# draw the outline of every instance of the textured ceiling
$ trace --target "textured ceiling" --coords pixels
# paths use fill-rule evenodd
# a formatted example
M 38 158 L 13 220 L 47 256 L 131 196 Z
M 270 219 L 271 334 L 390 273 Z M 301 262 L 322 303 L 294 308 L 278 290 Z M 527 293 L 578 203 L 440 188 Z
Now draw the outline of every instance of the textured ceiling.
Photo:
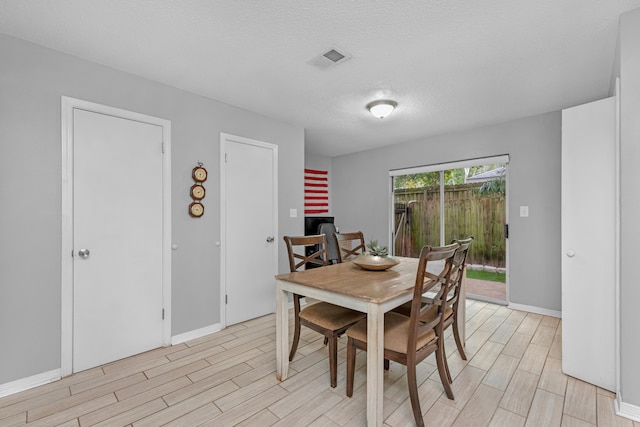
M 334 156 L 561 109 L 607 96 L 614 59 L 619 15 L 640 6 L 640 0 L 425 0 L 367 1 L 321 0 L 224 0 L 0 0 L 0 32 L 167 84 L 306 128 L 306 149 L 312 153 Z M 331 47 L 350 53 L 352 59 L 323 71 L 308 63 Z M 395 112 L 385 120 L 376 119 L 365 110 L 366 103 L 379 98 L 391 98 L 400 104 Z

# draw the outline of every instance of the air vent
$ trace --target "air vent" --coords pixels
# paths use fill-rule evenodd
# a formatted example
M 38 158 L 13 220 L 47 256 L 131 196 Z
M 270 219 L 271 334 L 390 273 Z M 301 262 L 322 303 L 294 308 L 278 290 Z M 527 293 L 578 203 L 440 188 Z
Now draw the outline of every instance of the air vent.
M 339 51 L 335 48 L 331 48 L 322 54 L 312 59 L 309 63 L 314 66 L 321 69 L 326 69 L 331 68 L 346 61 L 352 56 L 344 52 Z
M 326 52 L 323 56 L 332 61 L 335 63 L 345 58 L 345 55 L 344 55 L 337 51 L 333 49 L 329 50 L 331 51 Z

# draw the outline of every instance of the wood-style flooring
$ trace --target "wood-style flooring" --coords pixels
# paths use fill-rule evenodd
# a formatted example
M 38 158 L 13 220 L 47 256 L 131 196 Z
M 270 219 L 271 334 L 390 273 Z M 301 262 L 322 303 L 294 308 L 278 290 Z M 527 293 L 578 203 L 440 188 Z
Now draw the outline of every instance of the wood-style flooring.
M 332 390 L 329 385 L 327 350 L 320 335 L 303 327 L 302 338 L 287 381 L 277 382 L 275 374 L 275 315 L 270 315 L 229 327 L 223 331 L 182 344 L 159 349 L 76 374 L 58 381 L 0 399 L 0 426 L 162 426 L 366 426 L 366 353 L 358 353 L 354 397 L 345 398 L 345 337 L 340 340 L 338 387 Z M 455 401 L 448 400 L 443 392 L 432 355 L 421 364 L 419 370 L 420 395 L 426 426 L 563 426 L 597 426 L 640 427 L 640 423 L 616 416 L 614 412 L 614 394 L 561 373 L 561 323 L 559 319 L 509 309 L 503 306 L 468 300 L 467 305 L 467 349 L 470 360 L 462 361 L 450 336 L 445 343 L 454 382 Z M 392 363 L 390 371 L 385 374 L 384 413 L 386 427 L 414 425 L 408 396 L 405 367 Z

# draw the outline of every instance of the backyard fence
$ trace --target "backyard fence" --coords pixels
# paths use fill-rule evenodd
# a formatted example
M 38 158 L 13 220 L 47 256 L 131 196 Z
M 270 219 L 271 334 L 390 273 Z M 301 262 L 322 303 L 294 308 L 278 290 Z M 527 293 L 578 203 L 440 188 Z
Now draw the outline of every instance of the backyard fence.
M 506 201 L 503 193 L 478 193 L 482 182 L 472 184 L 452 185 L 444 187 L 444 223 L 445 243 L 449 243 L 452 239 L 460 239 L 471 235 L 475 238 L 468 255 L 467 263 L 488 265 L 496 267 L 505 267 L 506 247 L 504 229 L 506 222 Z M 440 246 L 440 186 L 433 186 L 416 189 L 395 189 L 395 219 L 396 235 L 394 248 L 396 255 L 418 257 L 422 247 L 426 245 Z

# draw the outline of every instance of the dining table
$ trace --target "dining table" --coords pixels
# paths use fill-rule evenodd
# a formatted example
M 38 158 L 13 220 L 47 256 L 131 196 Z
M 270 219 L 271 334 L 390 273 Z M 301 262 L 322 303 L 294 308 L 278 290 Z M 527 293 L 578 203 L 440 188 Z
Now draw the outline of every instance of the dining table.
M 400 262 L 387 270 L 371 271 L 357 266 L 352 262 L 345 262 L 276 276 L 276 374 L 279 381 L 285 381 L 288 375 L 289 359 L 289 294 L 296 294 L 356 310 L 367 314 L 367 412 L 367 426 L 383 426 L 383 401 L 384 359 L 383 355 L 384 321 L 384 313 L 412 299 L 418 264 L 418 258 L 396 257 Z M 457 317 L 461 326 L 460 333 L 464 346 L 465 305 L 463 280 Z M 427 270 L 436 274 L 442 270 L 442 261 L 427 264 Z

